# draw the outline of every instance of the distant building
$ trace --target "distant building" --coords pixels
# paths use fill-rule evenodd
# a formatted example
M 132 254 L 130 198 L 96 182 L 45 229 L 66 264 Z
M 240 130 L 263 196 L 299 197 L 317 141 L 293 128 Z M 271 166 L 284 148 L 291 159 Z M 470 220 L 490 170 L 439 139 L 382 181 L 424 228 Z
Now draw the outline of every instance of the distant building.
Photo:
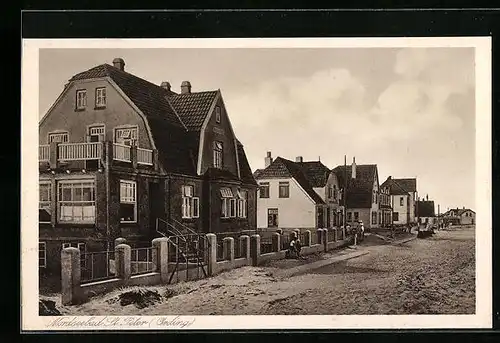
M 425 200 L 418 200 L 416 204 L 417 216 L 418 219 L 420 224 L 426 224 L 429 222 L 434 222 L 435 218 L 436 218 L 434 201 L 428 200 L 429 199 Z
M 473 225 L 476 223 L 475 218 L 475 211 L 464 207 L 461 209 L 458 208 L 449 210 L 443 214 L 443 219 L 445 223 L 451 223 L 457 225 Z
M 259 191 L 257 205 L 257 225 L 258 229 L 271 228 L 290 229 L 295 228 L 304 229 L 327 228 L 341 225 L 343 221 L 343 208 L 340 204 L 340 186 L 336 175 L 327 167 L 319 161 L 303 161 L 302 157 L 297 157 L 295 162 L 278 156 L 274 161 L 269 151 L 265 159 L 265 168 L 256 170 L 254 176 L 259 185 Z
M 393 213 L 393 224 L 400 225 L 410 224 L 416 222 L 415 215 L 415 207 L 417 199 L 417 186 L 415 178 L 406 178 L 396 179 L 389 176 L 385 182 L 383 183 L 381 187 L 389 189 L 391 200 L 391 205 Z
M 345 188 L 347 177 L 346 208 L 347 215 L 346 222 L 352 225 L 361 219 L 366 229 L 377 228 L 381 225 L 382 217 L 379 205 L 379 189 L 378 170 L 376 164 L 357 165 L 354 158 L 352 164 L 345 166 L 338 166 L 332 171 L 336 174 L 342 188 Z
M 390 188 L 387 186 L 381 186 L 380 189 L 379 199 L 379 203 L 380 213 L 381 218 L 379 221 L 382 227 L 387 227 L 391 225 L 393 220 L 392 209 L 392 205 L 390 192 Z

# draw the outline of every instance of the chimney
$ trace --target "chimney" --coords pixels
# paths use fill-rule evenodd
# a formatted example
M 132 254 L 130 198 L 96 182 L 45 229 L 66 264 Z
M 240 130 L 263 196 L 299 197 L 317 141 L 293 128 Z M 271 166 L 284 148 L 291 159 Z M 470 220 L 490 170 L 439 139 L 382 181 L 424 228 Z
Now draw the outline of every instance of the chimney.
M 171 89 L 171 84 L 167 81 L 163 81 L 160 86 L 164 89 L 168 91 L 172 90 Z
M 355 157 L 353 157 L 352 168 L 352 178 L 355 179 L 356 177 L 356 168 Z
M 181 85 L 181 94 L 184 94 L 191 93 L 191 85 L 189 81 L 183 81 Z
M 273 162 L 273 158 L 271 156 L 271 152 L 269 151 L 268 150 L 267 155 L 265 159 L 265 168 L 269 167 L 272 163 Z
M 114 67 L 121 70 L 122 71 L 124 71 L 125 63 L 123 59 L 121 58 L 115 58 L 113 61 L 113 63 Z
M 303 162 L 303 157 L 301 156 L 297 156 L 296 158 L 296 162 Z
M 428 201 L 428 193 L 426 196 L 426 201 Z

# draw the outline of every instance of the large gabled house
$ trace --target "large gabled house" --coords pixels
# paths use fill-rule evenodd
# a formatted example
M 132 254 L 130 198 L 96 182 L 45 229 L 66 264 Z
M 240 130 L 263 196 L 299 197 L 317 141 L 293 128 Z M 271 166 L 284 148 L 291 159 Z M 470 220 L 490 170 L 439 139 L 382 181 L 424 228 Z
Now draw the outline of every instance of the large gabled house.
M 182 82 L 180 92 L 174 92 L 167 81 L 157 85 L 126 72 L 124 59 L 116 58 L 112 65 L 103 64 L 74 75 L 64 87 L 63 91 L 39 123 L 39 258 L 40 267 L 58 267 L 61 248 L 68 246 L 78 247 L 83 251 L 99 251 L 111 249 L 115 238 L 122 237 L 133 243 L 148 242 L 159 235 L 192 230 L 199 232 L 237 231 L 256 228 L 256 200 L 257 186 L 248 163 L 242 143 L 236 138 L 220 90 L 193 92 L 189 81 Z
M 393 214 L 393 224 L 398 225 L 403 225 L 415 223 L 416 219 L 415 213 L 416 209 L 416 203 L 418 195 L 416 178 L 393 178 L 390 175 L 381 186 L 381 187 L 389 189 Z
M 266 167 L 255 171 L 254 176 L 259 185 L 259 192 L 257 204 L 257 228 L 262 229 L 306 229 L 329 228 L 341 225 L 343 220 L 343 209 L 340 205 L 340 188 L 336 175 L 327 167 L 319 161 L 303 161 L 302 157 L 298 157 L 293 161 L 280 157 L 273 160 L 269 151 L 265 160 Z
M 380 195 L 378 175 L 378 169 L 376 164 L 365 164 L 357 165 L 354 158 L 351 165 L 337 166 L 333 171 L 339 181 L 340 187 L 345 190 L 346 198 L 346 223 L 352 225 L 360 221 L 362 221 L 365 228 L 369 229 L 381 227 L 382 219 L 382 212 L 379 207 L 380 201 Z

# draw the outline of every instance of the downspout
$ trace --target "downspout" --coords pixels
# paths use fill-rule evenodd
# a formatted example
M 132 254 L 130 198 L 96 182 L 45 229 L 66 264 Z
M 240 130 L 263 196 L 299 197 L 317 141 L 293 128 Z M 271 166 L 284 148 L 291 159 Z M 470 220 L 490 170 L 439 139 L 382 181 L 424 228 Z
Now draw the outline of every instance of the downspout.
M 110 175 L 110 156 L 112 149 L 111 150 L 111 146 L 107 141 L 106 146 L 106 152 L 105 167 L 104 171 L 105 171 L 106 194 L 106 223 L 107 245 L 107 250 L 111 250 L 110 244 L 111 246 L 110 237 L 111 233 L 110 228 L 110 200 L 111 202 L 110 195 L 110 179 L 109 181 Z

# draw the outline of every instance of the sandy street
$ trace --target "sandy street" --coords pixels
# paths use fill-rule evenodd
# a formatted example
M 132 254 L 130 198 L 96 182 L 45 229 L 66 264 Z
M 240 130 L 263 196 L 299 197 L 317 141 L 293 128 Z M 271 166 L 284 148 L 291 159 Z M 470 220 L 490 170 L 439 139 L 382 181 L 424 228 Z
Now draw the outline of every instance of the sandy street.
M 212 278 L 169 286 L 141 287 L 162 295 L 146 307 L 139 308 L 133 304 L 125 306 L 119 305 L 118 296 L 125 290 L 117 290 L 103 296 L 96 297 L 89 302 L 80 306 L 61 307 L 58 298 L 53 298 L 62 314 L 85 315 L 210 315 L 307 315 L 380 314 L 471 314 L 475 312 L 475 283 L 474 228 L 450 231 L 439 231 L 432 238 L 414 240 L 400 245 L 374 245 L 367 238 L 362 247 L 369 250 L 369 254 L 314 270 L 301 275 L 279 278 L 277 272 L 286 267 L 280 262 L 261 267 L 245 267 L 227 272 Z

